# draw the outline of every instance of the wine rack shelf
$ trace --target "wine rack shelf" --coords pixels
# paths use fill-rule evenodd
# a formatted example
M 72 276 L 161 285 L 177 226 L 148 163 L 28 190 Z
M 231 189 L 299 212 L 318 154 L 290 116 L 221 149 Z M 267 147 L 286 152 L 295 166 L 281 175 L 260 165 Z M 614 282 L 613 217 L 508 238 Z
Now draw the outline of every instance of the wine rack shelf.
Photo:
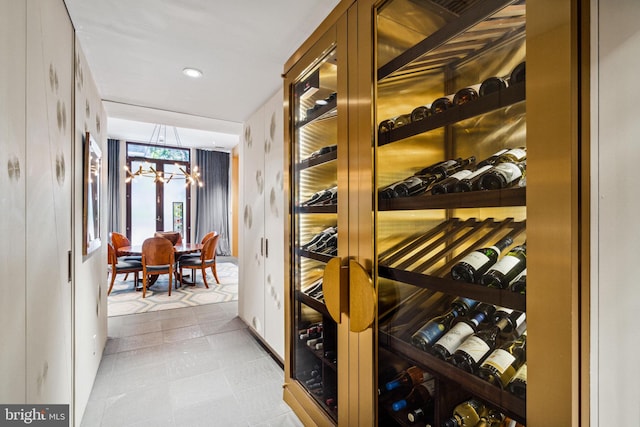
M 402 356 L 420 366 L 426 367 L 437 378 L 448 381 L 453 381 L 472 394 L 500 409 L 502 412 L 520 422 L 525 423 L 526 415 L 526 402 L 510 393 L 490 384 L 483 380 L 427 353 L 396 337 L 380 330 L 378 336 L 381 345 L 390 351 Z
M 525 83 L 520 83 L 495 92 L 491 93 L 458 106 L 454 106 L 443 111 L 419 121 L 409 123 L 401 127 L 391 129 L 390 131 L 378 133 L 378 146 L 381 146 L 417 135 L 442 127 L 460 122 L 464 120 L 494 111 L 521 102 L 525 100 Z
M 295 213 L 303 214 L 312 213 L 337 213 L 337 203 L 332 205 L 312 206 L 295 207 Z
M 312 259 L 326 263 L 334 257 L 334 255 L 327 255 L 310 251 L 307 251 L 302 249 L 298 249 L 298 254 L 303 257 L 307 258 Z
M 303 120 L 299 121 L 296 125 L 297 129 L 303 127 L 320 119 L 335 117 L 335 110 L 337 106 L 337 98 L 334 98 L 326 104 L 317 108 L 313 111 Z
M 526 206 L 526 187 L 515 187 L 499 190 L 489 190 L 442 194 L 426 194 L 410 197 L 378 200 L 378 209 L 381 211 L 406 210 L 442 209 L 465 208 L 494 207 L 513 206 Z
M 296 165 L 296 170 L 299 172 L 306 169 L 336 160 L 337 158 L 337 151 L 335 150 L 328 153 L 305 159 L 300 162 Z
M 296 299 L 300 302 L 320 313 L 324 316 L 329 316 L 329 313 L 326 307 L 323 303 L 301 291 L 296 291 Z
M 518 0 L 486 0 L 477 2 L 461 13 L 459 17 L 424 39 L 378 69 L 377 76 L 378 80 L 393 80 L 424 71 L 443 68 L 469 59 L 484 51 L 489 50 L 515 39 L 524 37 L 525 19 L 525 10 L 524 1 Z

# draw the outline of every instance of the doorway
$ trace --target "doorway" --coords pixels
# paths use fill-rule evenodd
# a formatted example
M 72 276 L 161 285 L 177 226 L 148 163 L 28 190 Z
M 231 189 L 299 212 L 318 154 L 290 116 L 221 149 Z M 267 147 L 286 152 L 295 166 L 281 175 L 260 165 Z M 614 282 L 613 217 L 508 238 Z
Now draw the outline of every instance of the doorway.
M 190 186 L 185 183 L 183 171 L 190 172 L 190 151 L 184 148 L 153 145 L 127 142 L 127 166 L 132 173 L 139 175 L 134 179 L 128 180 L 126 187 L 126 233 L 132 244 L 141 244 L 147 238 L 152 236 L 157 231 L 177 231 L 181 233 L 183 240 L 188 243 L 191 229 L 190 220 Z

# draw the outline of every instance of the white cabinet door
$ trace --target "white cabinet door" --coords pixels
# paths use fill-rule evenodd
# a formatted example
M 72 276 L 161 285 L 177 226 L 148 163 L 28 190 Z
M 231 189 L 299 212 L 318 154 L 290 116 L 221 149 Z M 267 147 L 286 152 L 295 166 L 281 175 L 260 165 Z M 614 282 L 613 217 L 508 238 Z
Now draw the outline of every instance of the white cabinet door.
M 24 314 L 25 300 L 26 273 L 25 228 L 25 107 L 25 54 L 26 2 L 16 2 L 12 0 L 0 0 L 0 211 L 3 217 L 0 221 L 0 234 L 6 244 L 0 248 L 0 268 L 3 278 L 0 282 L 0 324 L 5 326 L 0 329 L 0 341 L 4 350 L 0 352 L 0 376 L 2 383 L 0 390 L 0 401 L 7 404 L 16 403 L 24 403 L 26 399 L 24 378 L 26 370 L 25 349 L 25 334 L 26 322 Z
M 69 281 L 68 253 L 71 249 L 72 200 L 71 195 L 73 166 L 72 143 L 74 130 L 72 126 L 73 108 L 72 100 L 73 82 L 73 33 L 71 23 L 61 1 L 35 0 L 27 3 L 27 88 L 26 95 L 28 110 L 26 122 L 26 228 L 27 256 L 30 267 L 26 271 L 26 316 L 28 320 L 26 331 L 27 392 L 26 401 L 33 403 L 71 403 L 72 370 L 71 285 Z
M 283 158 L 284 154 L 283 113 L 283 91 L 278 91 L 267 103 L 264 110 L 265 130 L 265 214 L 264 218 L 265 240 L 267 247 L 265 254 L 265 339 L 269 345 L 280 357 L 284 359 L 284 231 L 284 221 L 286 217 L 284 210 Z
M 241 174 L 243 197 L 240 222 L 241 230 L 241 237 L 239 283 L 239 316 L 256 331 L 260 336 L 264 336 L 264 188 L 264 114 L 261 108 L 245 123 L 241 152 L 241 156 L 243 167 Z

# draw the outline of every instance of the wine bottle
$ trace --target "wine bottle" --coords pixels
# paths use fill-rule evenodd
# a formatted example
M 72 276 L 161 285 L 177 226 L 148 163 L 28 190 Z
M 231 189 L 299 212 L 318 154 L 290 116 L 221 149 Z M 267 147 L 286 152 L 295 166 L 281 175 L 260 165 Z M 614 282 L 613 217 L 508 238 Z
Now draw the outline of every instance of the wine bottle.
M 452 107 L 453 107 L 453 95 L 448 95 L 443 97 L 437 98 L 431 105 L 431 111 L 432 115 L 438 114 Z
M 481 85 L 477 84 L 472 86 L 466 87 L 461 89 L 456 92 L 452 101 L 453 105 L 458 106 L 465 104 L 478 98 L 479 96 L 478 91 Z
M 468 337 L 477 331 L 480 324 L 485 321 L 491 321 L 493 313 L 495 309 L 494 305 L 483 303 L 479 303 L 474 309 L 472 313 L 457 319 L 449 330 L 435 343 L 431 349 L 432 354 L 445 361 L 458 347 Z
M 313 238 L 309 243 L 302 246 L 301 249 L 308 251 L 315 251 L 323 247 L 325 247 L 326 243 L 333 235 L 337 233 L 337 228 L 333 227 L 325 230 L 318 235 Z
M 424 406 L 433 399 L 435 387 L 435 383 L 434 380 L 429 380 L 414 386 L 409 394 L 403 399 L 398 400 L 392 403 L 391 408 L 392 406 L 393 411 L 397 412 L 403 409 L 416 409 Z
M 411 113 L 411 122 L 416 122 L 422 120 L 431 116 L 431 104 L 427 105 L 419 106 L 413 109 Z
M 394 129 L 396 129 L 411 123 L 411 114 L 404 114 L 398 116 L 394 118 Z
M 394 189 L 397 197 L 405 197 L 417 195 L 425 192 L 429 185 L 438 178 L 434 175 L 428 175 L 418 176 L 414 175 L 406 179 L 398 184 Z
M 501 388 L 505 388 L 520 367 L 526 360 L 526 331 L 520 337 L 506 343 L 492 352 L 484 361 L 480 366 L 478 370 L 478 376 L 488 382 Z
M 496 323 L 502 319 L 506 319 L 508 321 L 508 325 L 501 331 L 500 336 L 503 340 L 510 340 L 521 335 L 526 328 L 526 313 L 508 308 L 497 306 L 493 316 L 494 317 L 493 322 Z
M 381 133 L 386 133 L 393 129 L 394 127 L 394 120 L 392 119 L 386 119 L 382 121 L 381 121 L 378 127 L 378 132 Z
M 389 391 L 400 388 L 405 388 L 410 389 L 415 386 L 433 378 L 431 374 L 416 366 L 412 366 L 400 372 L 396 377 L 385 384 L 385 390 Z
M 498 157 L 495 163 L 509 162 L 518 163 L 526 160 L 526 147 L 518 147 L 510 149 Z
M 524 243 L 511 249 L 506 255 L 497 262 L 480 278 L 479 283 L 485 286 L 495 288 L 506 289 L 511 281 L 526 267 L 526 241 Z
M 500 150 L 492 155 L 483 160 L 477 164 L 477 168 L 481 168 L 487 165 L 493 165 L 497 162 L 500 157 L 509 151 L 510 150 L 505 148 Z
M 494 409 L 489 409 L 480 415 L 480 420 L 476 423 L 474 427 L 499 427 L 503 421 L 504 417 L 500 412 Z
M 508 86 L 507 80 L 505 78 L 495 77 L 490 77 L 484 80 L 481 85 L 479 89 L 478 93 L 480 97 L 485 96 L 491 93 L 497 92 L 507 88 Z
M 311 153 L 310 158 L 318 157 L 318 156 L 330 153 L 337 150 L 337 145 L 333 145 L 329 146 L 326 146 L 319 149 Z
M 491 165 L 486 165 L 476 169 L 473 173 L 455 183 L 453 190 L 455 192 L 465 192 L 479 190 L 478 184 L 483 174 L 484 174 L 494 167 Z
M 510 322 L 508 318 L 503 318 L 495 324 L 480 330 L 467 338 L 455 351 L 447 360 L 455 366 L 469 373 L 475 373 L 479 365 L 489 353 L 495 349 L 497 338 L 501 331 L 508 327 Z
M 419 176 L 430 175 L 434 173 L 437 169 L 441 168 L 445 168 L 459 164 L 463 162 L 463 158 L 458 158 L 456 159 L 450 159 L 438 162 L 422 169 L 415 173 L 414 175 Z
M 434 401 L 432 400 L 423 407 L 418 408 L 411 411 L 407 414 L 407 419 L 412 423 L 416 423 L 422 421 L 427 427 L 432 425 L 433 421 L 434 413 Z
M 337 186 L 333 186 L 333 187 L 326 189 L 320 191 L 313 194 L 310 199 L 302 203 L 302 206 L 315 206 L 332 202 L 337 200 Z
M 438 340 L 451 325 L 454 319 L 467 313 L 470 308 L 474 307 L 478 302 L 465 298 L 458 297 L 452 302 L 450 310 L 442 314 L 431 319 L 422 326 L 411 336 L 411 344 L 425 351 L 426 351 Z
M 527 372 L 527 365 L 525 361 L 520 367 L 507 385 L 507 390 L 514 395 L 522 399 L 526 399 Z
M 478 186 L 480 190 L 494 190 L 501 189 L 513 186 L 522 178 L 525 176 L 526 170 L 526 160 L 518 163 L 508 162 L 498 163 L 491 168 L 487 173 L 483 174 L 479 181 Z
M 525 268 L 519 275 L 515 277 L 508 287 L 511 291 L 516 292 L 522 294 L 526 294 L 526 281 L 527 269 Z
M 525 427 L 524 424 L 522 424 L 508 417 L 505 417 L 502 423 L 499 427 Z
M 447 177 L 464 168 L 471 167 L 475 164 L 476 159 L 475 156 L 471 156 L 463 160 L 460 157 L 452 162 L 448 161 L 433 168 L 431 174 L 438 175 L 440 180 Z
M 472 174 L 472 171 L 468 169 L 462 169 L 448 177 L 433 184 L 431 188 L 431 194 L 443 194 L 453 192 L 454 187 L 456 183 Z
M 445 420 L 442 424 L 443 427 L 472 427 L 481 419 L 479 414 L 483 412 L 485 408 L 483 404 L 474 399 L 469 400 L 459 404 L 455 407 L 451 418 Z
M 453 280 L 464 281 L 470 283 L 476 283 L 491 266 L 495 264 L 503 250 L 514 242 L 509 235 L 499 241 L 493 246 L 482 248 L 471 252 L 464 257 L 452 267 L 451 273 Z
M 523 62 L 519 64 L 512 70 L 510 77 L 509 82 L 510 85 L 514 85 L 518 83 L 525 82 L 526 80 L 526 62 Z

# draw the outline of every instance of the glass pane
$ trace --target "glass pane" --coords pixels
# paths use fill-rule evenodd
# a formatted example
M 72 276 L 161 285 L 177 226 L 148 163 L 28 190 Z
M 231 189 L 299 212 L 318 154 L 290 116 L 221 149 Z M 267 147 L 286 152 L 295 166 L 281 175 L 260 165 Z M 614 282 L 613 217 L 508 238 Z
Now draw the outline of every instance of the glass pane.
M 470 414 L 471 425 L 496 425 L 503 416 L 525 423 L 526 405 L 522 385 L 526 383 L 525 331 L 526 289 L 526 119 L 524 68 L 525 55 L 525 4 L 524 0 L 449 2 L 417 2 L 406 0 L 385 1 L 377 16 L 377 55 L 376 114 L 377 128 L 375 181 L 377 186 L 376 245 L 378 268 L 378 425 L 459 425 L 454 412 Z M 524 381 L 514 380 L 516 371 L 524 365 Z M 483 414 L 487 417 L 484 424 L 477 424 Z
M 164 223 L 163 228 L 164 231 L 179 231 L 184 236 L 184 214 L 186 211 L 186 188 L 184 180 L 179 180 L 173 179 L 163 185 L 164 195 L 163 220 Z M 167 177 L 174 173 L 180 173 L 178 166 L 173 164 L 164 166 L 164 176 Z
M 145 239 L 153 236 L 156 230 L 156 184 L 153 179 L 145 177 L 140 177 L 131 181 L 131 242 L 133 245 L 142 244 Z M 138 170 L 141 165 L 144 169 L 148 169 L 149 165 L 147 162 L 135 161 L 131 161 L 131 170 Z M 155 163 L 150 165 L 155 167 Z
M 338 138 L 337 111 L 337 68 L 334 49 L 294 84 L 294 102 L 293 106 L 295 125 L 293 159 L 296 171 L 292 185 L 295 210 L 293 231 L 294 245 L 294 284 L 297 298 L 294 305 L 293 352 L 293 375 L 326 412 L 336 421 L 338 408 L 337 375 L 337 326 L 330 316 L 324 303 L 323 288 L 323 273 L 326 263 L 338 253 L 337 224 L 338 213 L 337 196 L 337 142 Z

